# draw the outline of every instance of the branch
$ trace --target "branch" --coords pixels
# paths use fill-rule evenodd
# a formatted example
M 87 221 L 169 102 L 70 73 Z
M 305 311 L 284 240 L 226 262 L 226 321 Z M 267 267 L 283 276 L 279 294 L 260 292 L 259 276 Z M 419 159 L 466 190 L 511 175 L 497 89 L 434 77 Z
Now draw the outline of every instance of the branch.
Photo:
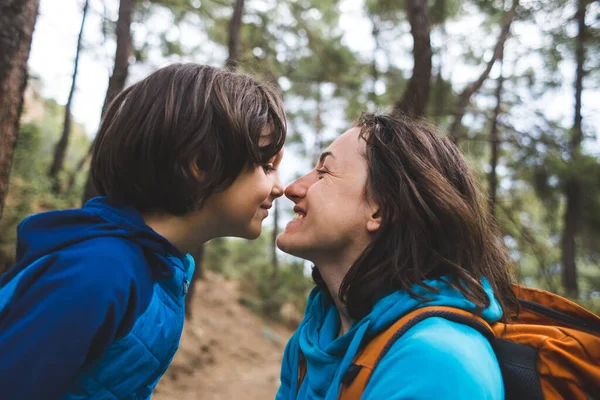
M 532 234 L 529 228 L 518 222 L 514 215 L 512 210 L 497 202 L 497 207 L 503 212 L 508 219 L 518 231 L 521 237 L 531 249 L 540 269 L 540 273 L 545 279 L 550 291 L 556 292 L 556 288 L 550 278 L 550 274 L 548 266 L 546 264 L 546 260 L 545 255 L 547 250 L 536 240 L 536 236 Z
M 494 64 L 503 52 L 504 45 L 509 35 L 511 25 L 516 15 L 519 4 L 519 0 L 513 0 L 512 7 L 505 16 L 503 26 L 498 41 L 495 46 L 493 55 L 487 64 L 486 68 L 479 77 L 479 78 L 466 87 L 460 95 L 454 114 L 454 119 L 450 129 L 450 136 L 456 144 L 459 140 L 462 128 L 462 119 L 466 111 L 466 107 L 468 104 L 472 95 L 478 91 L 488 77 Z
M 549 147 L 556 150 L 563 150 L 563 145 L 559 142 L 550 138 L 548 134 L 538 127 L 536 128 L 540 129 L 541 136 L 539 137 L 534 136 L 530 133 L 525 131 L 521 131 L 510 125 L 501 121 L 498 121 L 499 126 L 519 136 L 528 138 L 531 142 L 535 144 L 540 143 Z M 513 141 L 518 144 L 519 142 L 517 138 Z

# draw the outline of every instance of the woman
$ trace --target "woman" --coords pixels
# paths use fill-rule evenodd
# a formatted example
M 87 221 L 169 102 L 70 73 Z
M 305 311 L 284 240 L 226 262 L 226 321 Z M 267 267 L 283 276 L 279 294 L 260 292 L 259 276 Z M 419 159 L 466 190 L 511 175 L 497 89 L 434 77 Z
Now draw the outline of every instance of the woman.
M 286 188 L 285 195 L 295 203 L 295 216 L 276 241 L 281 250 L 314 262 L 313 276 L 317 285 L 309 297 L 304 319 L 286 347 L 277 399 L 337 399 L 352 361 L 370 341 L 408 313 L 424 306 L 447 306 L 472 312 L 490 323 L 503 318 L 503 309 L 514 308 L 516 301 L 512 293 L 507 252 L 480 195 L 472 173 L 456 146 L 424 123 L 403 116 L 363 115 L 357 125 L 339 137 L 322 155 L 315 169 Z M 373 371 L 361 399 L 504 399 L 503 381 L 497 360 L 487 339 L 472 327 L 442 318 L 433 317 L 420 322 L 394 342 Z

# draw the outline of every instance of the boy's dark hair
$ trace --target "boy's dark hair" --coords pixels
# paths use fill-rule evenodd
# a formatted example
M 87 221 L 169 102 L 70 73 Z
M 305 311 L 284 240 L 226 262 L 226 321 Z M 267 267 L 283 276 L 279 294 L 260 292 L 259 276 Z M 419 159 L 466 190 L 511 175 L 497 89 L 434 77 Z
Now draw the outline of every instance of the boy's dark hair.
M 281 98 L 275 89 L 246 75 L 208 66 L 189 63 L 171 65 L 160 69 L 121 92 L 111 103 L 103 119 L 92 149 L 91 176 L 92 182 L 99 194 L 133 206 L 140 211 L 163 211 L 177 216 L 201 208 L 204 201 L 213 193 L 230 185 L 244 168 L 267 162 L 281 150 L 286 136 L 286 120 Z M 259 146 L 261 135 L 270 134 L 267 145 Z
M 505 311 L 518 308 L 511 288 L 512 276 L 508 252 L 488 210 L 471 171 L 459 149 L 446 137 L 439 134 L 427 123 L 402 115 L 385 115 L 364 114 L 357 124 L 365 141 L 368 176 L 365 197 L 379 204 L 382 222 L 372 241 L 350 268 L 340 287 L 339 296 L 345 303 L 352 318 L 358 320 L 366 315 L 381 296 L 396 290 L 405 290 L 414 295 L 412 288 L 417 285 L 436 291 L 421 282 L 431 279 L 447 278 L 449 284 L 458 290 L 481 311 L 491 303 L 482 285 L 482 278 L 486 278 L 494 290 L 495 296 Z M 327 290 L 317 268 L 313 268 L 313 278 L 326 294 Z

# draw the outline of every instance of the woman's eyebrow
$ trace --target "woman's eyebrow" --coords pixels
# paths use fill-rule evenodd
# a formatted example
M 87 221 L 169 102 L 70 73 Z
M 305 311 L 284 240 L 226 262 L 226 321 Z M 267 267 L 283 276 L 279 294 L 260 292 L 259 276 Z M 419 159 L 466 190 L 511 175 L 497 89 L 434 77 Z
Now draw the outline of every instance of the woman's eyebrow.
M 319 158 L 319 164 L 322 165 L 327 157 L 330 156 L 335 159 L 335 157 L 331 151 L 326 151 L 322 153 Z

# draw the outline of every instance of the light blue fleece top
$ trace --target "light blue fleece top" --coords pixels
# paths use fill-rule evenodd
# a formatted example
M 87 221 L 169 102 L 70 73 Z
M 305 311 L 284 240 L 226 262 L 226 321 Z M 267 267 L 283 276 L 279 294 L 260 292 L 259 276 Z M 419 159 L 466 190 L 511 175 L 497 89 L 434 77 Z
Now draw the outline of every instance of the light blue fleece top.
M 366 400 L 434 399 L 457 400 L 498 400 L 504 398 L 503 381 L 497 360 L 488 340 L 473 328 L 438 317 L 431 317 L 416 325 L 394 343 L 375 369 L 361 399 Z M 340 322 L 337 310 L 332 302 L 316 287 L 309 297 L 304 319 L 288 343 L 284 354 L 281 375 L 281 384 L 275 400 L 310 399 L 338 399 L 342 377 L 355 356 L 360 346 L 387 328 L 408 312 L 425 305 L 450 306 L 471 311 L 476 307 L 460 293 L 442 280 L 425 282 L 441 290 L 439 294 L 432 293 L 420 286 L 415 286 L 414 291 L 430 299 L 427 303 L 412 297 L 405 291 L 398 291 L 383 297 L 363 319 L 355 322 L 347 333 L 336 338 L 340 328 Z M 484 287 L 492 303 L 483 313 L 483 318 L 489 322 L 498 320 L 503 313 L 488 282 L 484 280 Z M 297 386 L 300 349 L 307 361 L 307 373 L 299 390 Z

